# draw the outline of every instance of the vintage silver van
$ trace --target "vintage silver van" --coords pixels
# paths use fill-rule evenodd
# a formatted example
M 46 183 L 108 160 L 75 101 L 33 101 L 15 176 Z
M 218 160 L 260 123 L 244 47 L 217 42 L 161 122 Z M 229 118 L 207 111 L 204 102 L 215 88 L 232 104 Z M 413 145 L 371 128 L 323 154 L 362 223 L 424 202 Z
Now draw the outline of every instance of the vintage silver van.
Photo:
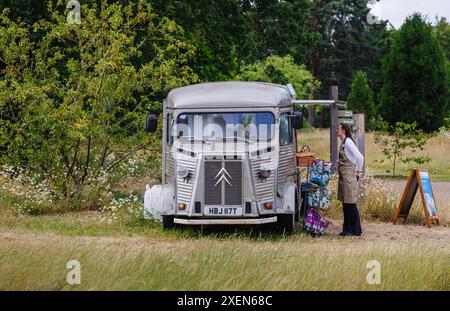
M 147 188 L 144 198 L 144 217 L 162 220 L 164 229 L 171 228 L 174 224 L 191 225 L 244 225 L 276 223 L 287 232 L 295 232 L 295 224 L 299 213 L 296 158 L 296 130 L 302 127 L 302 114 L 294 111 L 295 92 L 291 86 L 252 82 L 218 82 L 193 85 L 171 90 L 164 101 L 163 110 L 163 155 L 162 184 Z M 150 113 L 147 117 L 146 131 L 156 131 L 158 117 Z

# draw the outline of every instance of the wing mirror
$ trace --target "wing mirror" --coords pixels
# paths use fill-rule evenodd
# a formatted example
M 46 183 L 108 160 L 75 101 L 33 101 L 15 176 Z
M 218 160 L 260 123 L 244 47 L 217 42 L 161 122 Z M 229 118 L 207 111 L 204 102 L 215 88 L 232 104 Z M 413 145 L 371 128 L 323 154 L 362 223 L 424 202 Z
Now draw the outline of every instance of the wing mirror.
M 303 116 L 302 112 L 294 112 L 294 113 L 292 117 L 292 127 L 297 130 L 303 128 Z
M 145 129 L 146 132 L 155 132 L 157 129 L 157 121 L 158 119 L 157 115 L 153 114 L 148 114 L 146 118 L 146 122 Z

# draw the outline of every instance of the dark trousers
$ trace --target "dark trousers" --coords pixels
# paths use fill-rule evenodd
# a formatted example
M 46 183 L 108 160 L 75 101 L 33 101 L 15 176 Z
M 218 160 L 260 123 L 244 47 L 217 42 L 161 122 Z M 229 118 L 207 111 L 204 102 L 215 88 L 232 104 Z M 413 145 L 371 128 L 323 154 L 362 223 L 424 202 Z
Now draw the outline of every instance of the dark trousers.
M 347 232 L 359 235 L 363 232 L 362 231 L 360 220 L 359 212 L 357 207 L 356 204 L 347 203 L 343 203 L 344 220 L 343 227 L 343 232 Z

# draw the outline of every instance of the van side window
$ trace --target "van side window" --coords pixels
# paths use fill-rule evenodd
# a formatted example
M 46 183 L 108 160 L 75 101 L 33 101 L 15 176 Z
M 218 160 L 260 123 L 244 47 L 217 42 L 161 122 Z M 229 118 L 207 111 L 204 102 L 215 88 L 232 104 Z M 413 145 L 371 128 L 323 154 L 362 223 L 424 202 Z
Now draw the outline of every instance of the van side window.
M 281 113 L 280 120 L 280 127 L 279 125 L 280 133 L 280 144 L 283 145 L 288 145 L 292 143 L 292 138 L 293 140 L 292 133 L 292 129 L 291 124 L 290 113 L 286 112 L 285 113 Z
M 166 137 L 167 145 L 172 147 L 173 143 L 172 126 L 173 116 L 171 113 L 168 113 L 167 116 L 167 125 L 166 123 L 167 129 L 166 127 L 167 139 Z

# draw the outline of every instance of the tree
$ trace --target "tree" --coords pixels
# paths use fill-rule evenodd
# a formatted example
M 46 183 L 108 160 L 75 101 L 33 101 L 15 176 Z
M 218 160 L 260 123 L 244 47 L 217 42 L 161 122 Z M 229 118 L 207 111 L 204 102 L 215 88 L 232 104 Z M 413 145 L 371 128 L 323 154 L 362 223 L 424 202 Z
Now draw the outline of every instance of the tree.
M 246 8 L 244 1 L 228 0 L 199 0 L 195 1 L 187 0 L 155 0 L 150 2 L 157 13 L 173 20 L 185 30 L 184 39 L 196 48 L 196 57 L 189 60 L 189 65 L 197 74 L 202 82 L 229 80 L 236 75 L 239 69 L 240 62 L 252 62 L 258 59 L 258 48 L 254 35 L 253 14 L 246 14 L 246 9 L 252 9 L 251 5 Z
M 8 17 L 8 10 L 3 11 L 0 17 L 0 63 L 4 66 L 0 73 L 0 164 L 5 163 L 30 170 L 42 178 L 49 181 L 56 196 L 66 199 L 78 201 L 86 188 L 94 189 L 121 167 L 131 155 L 148 146 L 147 135 L 142 135 L 143 122 L 146 111 L 160 109 L 161 95 L 171 89 L 198 81 L 187 63 L 194 53 L 193 46 L 182 41 L 182 29 L 170 19 L 157 17 L 150 5 L 142 1 L 127 5 L 111 4 L 103 1 L 101 6 L 83 6 L 81 25 L 67 23 L 65 14 L 60 14 L 55 8 L 50 8 L 50 19 L 37 21 L 31 28 L 22 22 L 16 22 Z M 41 33 L 39 40 L 33 41 L 29 38 L 31 32 Z M 150 142 L 159 138 L 151 135 Z
M 416 121 L 419 127 L 427 131 L 436 131 L 443 123 L 443 116 L 448 113 L 448 85 L 446 81 L 446 63 L 442 49 L 433 35 L 431 26 L 417 13 L 408 18 L 399 31 L 395 34 L 390 51 L 383 60 L 383 73 L 384 81 L 381 93 L 381 110 L 383 118 L 392 125 L 399 121 L 410 123 Z
M 398 160 L 405 164 L 413 162 L 419 164 L 423 164 L 429 162 L 430 158 L 417 155 L 419 151 L 423 151 L 428 137 L 422 130 L 418 129 L 416 123 L 407 124 L 402 122 L 397 122 L 395 127 L 390 126 L 382 121 L 381 120 L 382 126 L 375 135 L 375 142 L 380 145 L 381 150 L 385 158 L 379 162 L 383 163 L 386 160 L 391 162 L 392 166 L 392 173 L 394 177 L 396 173 L 396 165 Z M 416 156 L 407 156 L 403 153 L 408 150 Z
M 448 60 L 450 61 L 450 24 L 448 23 L 446 18 L 441 18 L 437 23 L 434 28 L 434 31 L 437 39 L 442 48 L 447 59 Z
M 6 8 L 10 9 L 10 16 L 17 17 L 21 21 L 28 25 L 32 25 L 40 19 L 49 17 L 47 6 L 48 2 L 54 3 L 58 0 L 39 1 L 27 0 L 0 0 L 0 11 Z
M 436 37 L 442 48 L 446 57 L 446 63 L 447 83 L 447 88 L 448 96 L 450 96 L 450 40 L 450 24 L 448 23 L 446 18 L 441 18 L 437 23 L 434 28 L 435 33 Z M 449 107 L 448 110 L 448 114 L 450 114 L 450 103 L 448 103 Z
M 323 98 L 329 98 L 329 87 L 333 85 L 339 85 L 339 95 L 346 99 L 350 90 L 353 75 L 356 70 L 363 70 L 367 73 L 370 84 L 374 87 L 374 91 L 378 93 L 381 78 L 380 71 L 380 60 L 387 50 L 387 40 L 386 21 L 379 24 L 369 24 L 366 19 L 369 12 L 367 0 L 348 1 L 344 0 L 313 0 L 310 11 L 310 30 L 317 35 L 313 47 L 310 51 L 310 56 L 307 65 L 314 77 L 321 81 L 321 87 L 314 97 Z M 322 111 L 320 123 L 324 127 L 326 109 Z M 314 112 L 312 107 L 309 112 L 310 122 L 315 121 Z
M 250 81 L 255 81 L 273 83 L 285 85 L 291 83 L 296 91 L 298 98 L 308 98 L 312 92 L 314 92 L 320 85 L 320 84 L 303 65 L 297 65 L 291 56 L 279 57 L 281 56 L 273 55 L 265 59 L 264 61 L 250 65 L 244 66 L 239 74 L 236 78 L 239 80 Z
M 307 62 L 309 55 L 309 51 L 313 46 L 318 37 L 316 33 L 312 32 L 309 28 L 310 11 L 313 4 L 310 0 L 289 0 L 285 1 L 271 0 L 258 0 L 254 1 L 248 1 L 251 3 L 249 12 L 251 13 L 259 55 L 256 60 L 262 60 L 273 54 L 283 57 L 287 55 L 291 55 L 296 63 L 303 64 Z
M 373 92 L 370 87 L 368 81 L 367 77 L 365 73 L 361 71 L 356 71 L 352 84 L 351 91 L 347 99 L 348 106 L 353 112 L 358 113 L 364 113 L 368 129 L 372 129 L 373 122 L 375 115 L 375 106 L 373 98 Z

